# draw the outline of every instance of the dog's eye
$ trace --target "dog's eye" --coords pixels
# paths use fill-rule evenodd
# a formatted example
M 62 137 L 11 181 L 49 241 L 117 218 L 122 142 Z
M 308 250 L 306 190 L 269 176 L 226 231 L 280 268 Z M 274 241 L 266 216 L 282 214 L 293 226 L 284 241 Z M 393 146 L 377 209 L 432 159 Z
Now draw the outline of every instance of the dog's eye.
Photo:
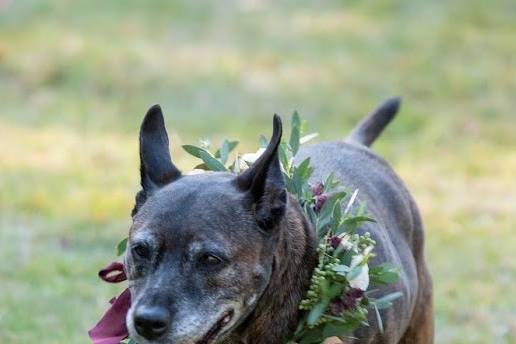
M 144 258 L 148 258 L 150 254 L 150 251 L 147 245 L 141 244 L 136 244 L 132 246 L 132 250 L 133 254 L 137 257 Z
M 210 267 L 214 267 L 217 266 L 222 263 L 222 260 L 218 257 L 214 255 L 210 254 L 202 254 L 199 259 L 199 263 L 204 266 Z

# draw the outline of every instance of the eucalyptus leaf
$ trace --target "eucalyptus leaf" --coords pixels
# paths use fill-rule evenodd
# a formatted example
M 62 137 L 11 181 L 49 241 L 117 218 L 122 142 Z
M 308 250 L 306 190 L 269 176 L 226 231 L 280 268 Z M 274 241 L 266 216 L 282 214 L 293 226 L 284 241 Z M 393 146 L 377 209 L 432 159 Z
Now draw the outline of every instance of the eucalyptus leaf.
M 297 195 L 299 199 L 303 194 L 303 186 L 308 184 L 308 180 L 311 175 L 313 170 L 310 165 L 310 158 L 306 158 L 299 166 L 294 167 L 294 171 L 292 175 L 292 184 L 293 182 L 292 189 L 293 193 Z
M 267 147 L 269 142 L 267 138 L 263 135 L 260 135 L 259 140 L 259 144 L 261 148 L 265 148 Z
M 345 218 L 342 222 L 339 227 L 339 232 L 345 231 L 349 233 L 353 233 L 365 222 L 376 222 L 375 220 L 370 217 L 361 215 L 362 216 L 349 216 Z
M 351 268 L 349 266 L 341 264 L 338 265 L 332 268 L 333 271 L 338 272 L 342 272 L 346 273 L 350 272 Z
M 334 283 L 329 285 L 324 294 L 323 297 L 329 301 L 342 294 L 342 290 L 344 289 L 344 285 L 340 283 Z
M 209 170 L 209 169 L 206 165 L 205 163 L 203 163 L 196 165 L 194 168 L 194 169 Z
M 383 322 L 378 308 L 375 303 L 374 305 L 373 303 L 373 307 L 375 311 L 378 327 L 380 333 L 384 333 L 384 331 Z
M 292 154 L 294 155 L 298 152 L 300 144 L 300 140 L 301 122 L 300 117 L 297 111 L 293 114 L 291 122 L 292 129 L 291 127 L 291 133 L 290 137 L 289 144 L 292 150 Z
M 307 317 L 307 321 L 308 325 L 313 326 L 320 318 L 323 314 L 327 307 L 328 303 L 326 302 L 321 301 L 316 305 L 312 308 Z
M 313 133 L 304 136 L 300 138 L 300 144 L 304 144 L 314 139 L 320 135 L 317 133 Z
M 201 152 L 207 152 L 205 149 L 197 146 L 191 145 L 183 145 L 182 148 L 187 152 L 197 158 L 201 159 Z
M 218 150 L 219 154 L 218 153 L 221 162 L 223 163 L 221 164 L 226 164 L 226 162 L 227 162 L 230 150 L 229 149 L 229 142 L 226 140 L 225 139 L 220 149 Z M 217 154 L 215 154 L 215 157 L 217 157 Z
M 126 250 L 127 246 L 128 238 L 126 237 L 117 244 L 116 248 L 117 256 L 120 256 L 124 254 Z
M 342 200 L 346 195 L 346 191 L 339 191 L 341 192 L 336 192 L 330 195 L 321 209 L 318 216 L 317 230 L 321 230 L 332 221 L 332 217 L 334 210 L 334 208 L 340 200 Z
M 290 167 L 291 169 L 290 163 L 291 155 L 289 149 L 289 148 L 286 144 L 282 142 L 279 147 L 278 153 L 279 153 L 280 164 L 282 165 L 284 171 L 288 174 L 290 174 Z
M 370 272 L 369 272 L 371 279 L 371 283 L 376 285 L 381 284 L 379 285 L 395 283 L 399 280 L 399 274 L 398 269 L 389 263 L 384 263 L 370 268 Z
M 339 182 L 336 180 L 334 171 L 333 173 L 332 171 L 327 177 L 325 181 L 324 182 L 324 190 L 325 192 L 329 192 L 331 191 L 338 186 Z
M 224 140 L 224 141 L 220 149 L 219 149 L 215 152 L 214 157 L 220 159 L 223 163 L 225 165 L 228 159 L 228 155 L 236 148 L 239 143 L 239 141 L 232 141 Z
M 339 336 L 348 335 L 352 333 L 354 329 L 354 324 L 350 324 L 342 320 L 339 321 L 338 320 L 327 323 L 326 323 L 323 328 L 323 333 L 322 331 L 323 338 L 327 338 L 335 336 Z
M 357 209 L 356 216 L 361 216 L 365 214 L 366 213 L 367 203 L 366 201 L 361 201 L 359 204 L 358 211 Z
M 303 333 L 301 337 L 297 342 L 300 344 L 319 344 L 324 340 L 322 330 L 323 329 L 319 326 L 315 327 L 306 329 Z
M 392 304 L 393 301 L 403 296 L 404 295 L 400 292 L 395 292 L 388 294 L 378 299 L 373 300 L 372 303 L 373 304 L 379 309 L 384 309 L 389 308 Z
M 296 170 L 301 177 L 302 181 L 305 185 L 308 184 L 308 180 L 310 177 L 313 171 L 313 169 L 310 165 L 310 158 L 307 158 L 301 162 L 302 163 L 297 166 Z
M 210 171 L 227 171 L 226 167 L 218 160 L 208 152 L 206 151 L 200 151 L 200 157 L 206 165 Z

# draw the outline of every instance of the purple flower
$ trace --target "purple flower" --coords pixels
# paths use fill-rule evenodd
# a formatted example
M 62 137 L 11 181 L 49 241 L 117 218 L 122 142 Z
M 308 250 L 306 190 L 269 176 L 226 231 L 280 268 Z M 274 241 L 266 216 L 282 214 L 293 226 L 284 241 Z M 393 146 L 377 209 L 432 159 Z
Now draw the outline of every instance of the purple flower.
M 340 296 L 332 300 L 330 304 L 329 310 L 330 314 L 337 316 L 341 315 L 344 311 L 351 310 L 355 310 L 358 304 L 364 295 L 364 291 L 360 290 L 361 289 L 352 288 Z
M 315 201 L 314 207 L 314 211 L 317 213 L 319 213 L 322 208 L 327 200 L 328 199 L 328 195 L 326 194 L 322 194 L 314 197 Z
M 323 194 L 324 190 L 324 184 L 320 182 L 313 184 L 310 187 L 311 191 L 314 196 L 318 196 L 322 194 Z
M 335 249 L 338 247 L 342 240 L 342 239 L 337 236 L 332 236 L 329 238 L 329 242 L 331 246 Z

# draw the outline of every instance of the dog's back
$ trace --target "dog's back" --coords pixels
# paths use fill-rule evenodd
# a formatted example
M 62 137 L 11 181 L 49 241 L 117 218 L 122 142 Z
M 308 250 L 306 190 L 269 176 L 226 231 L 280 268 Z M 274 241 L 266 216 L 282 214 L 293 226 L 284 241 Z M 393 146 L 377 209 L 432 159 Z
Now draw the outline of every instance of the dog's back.
M 403 183 L 387 163 L 371 151 L 368 147 L 375 139 L 394 116 L 397 111 L 399 102 L 396 98 L 387 102 L 362 121 L 347 139 L 341 142 L 326 142 L 302 147 L 295 159 L 298 163 L 310 156 L 314 172 L 311 179 L 315 182 L 324 180 L 332 171 L 343 184 L 352 191 L 358 188 L 359 192 L 358 200 L 367 202 L 367 209 L 377 222 L 364 225 L 360 230 L 370 232 L 377 243 L 373 265 L 389 262 L 400 268 L 400 280 L 395 284 L 379 288 L 378 292 L 371 296 L 379 296 L 394 291 L 402 291 L 403 297 L 395 301 L 393 307 L 381 312 L 384 330 L 383 335 L 379 330 L 374 312 L 370 312 L 369 322 L 371 326 L 360 330 L 355 335 L 361 342 L 374 343 L 378 342 L 385 343 L 428 343 L 432 342 L 433 327 L 432 316 L 431 284 L 423 256 L 423 244 L 424 240 L 423 229 L 417 206 Z

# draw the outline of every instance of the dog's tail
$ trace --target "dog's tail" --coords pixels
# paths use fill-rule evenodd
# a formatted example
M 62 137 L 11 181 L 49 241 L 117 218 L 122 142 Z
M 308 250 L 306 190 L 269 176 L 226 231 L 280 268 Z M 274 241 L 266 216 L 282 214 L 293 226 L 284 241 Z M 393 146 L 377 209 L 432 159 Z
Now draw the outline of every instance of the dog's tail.
M 345 140 L 345 141 L 366 146 L 369 147 L 376 139 L 395 116 L 400 108 L 401 98 L 397 97 L 393 97 L 384 102 L 361 121 L 357 125 Z

